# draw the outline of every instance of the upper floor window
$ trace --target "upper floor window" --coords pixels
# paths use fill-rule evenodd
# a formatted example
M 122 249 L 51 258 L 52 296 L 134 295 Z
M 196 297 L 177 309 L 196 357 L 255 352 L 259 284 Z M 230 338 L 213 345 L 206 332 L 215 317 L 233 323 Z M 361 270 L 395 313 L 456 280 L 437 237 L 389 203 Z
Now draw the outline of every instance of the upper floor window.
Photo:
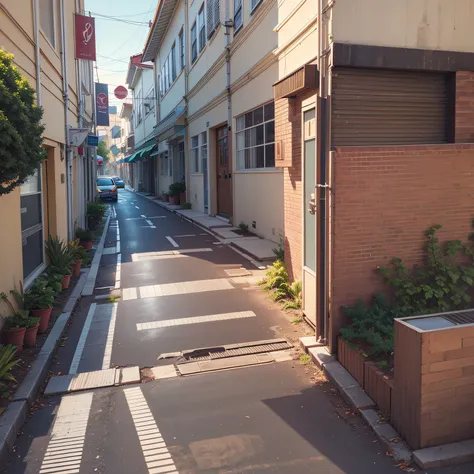
M 207 35 L 209 39 L 212 35 L 217 29 L 220 24 L 220 0 L 206 0 L 207 18 Z
M 184 33 L 183 29 L 182 29 L 179 34 L 179 45 L 180 65 L 180 69 L 183 69 L 185 66 L 185 50 L 184 37 Z
M 197 26 L 195 21 L 191 28 L 191 50 L 192 60 L 193 64 L 196 61 L 198 54 L 197 29 Z
M 273 168 L 275 165 L 275 148 L 274 103 L 273 102 L 257 108 L 236 118 L 236 136 L 237 166 L 238 170 L 265 168 Z
M 261 0 L 250 0 L 250 6 L 251 14 L 255 9 L 262 1 L 263 0 Z
M 199 173 L 200 171 L 199 154 L 199 135 L 198 135 L 191 137 L 191 148 L 190 150 L 191 154 L 191 158 L 192 172 L 195 173 Z
M 146 115 L 150 114 L 150 113 L 154 112 L 155 107 L 154 88 L 152 88 L 150 92 L 147 95 L 144 102 L 145 114 Z
M 170 62 L 171 60 L 171 77 L 172 81 L 170 82 L 174 82 L 174 79 L 175 81 L 177 76 L 176 59 L 176 46 L 174 42 L 171 49 Z
M 241 28 L 243 24 L 243 23 L 242 0 L 234 0 L 234 32 L 238 31 Z
M 203 49 L 206 43 L 206 25 L 205 21 L 204 4 L 203 4 L 200 9 L 198 15 L 198 19 L 199 39 L 198 44 L 199 42 L 199 51 L 200 53 Z
M 40 23 L 41 29 L 46 37 L 53 47 L 56 47 L 56 37 L 55 33 L 56 27 L 56 0 L 39 0 L 39 9 Z

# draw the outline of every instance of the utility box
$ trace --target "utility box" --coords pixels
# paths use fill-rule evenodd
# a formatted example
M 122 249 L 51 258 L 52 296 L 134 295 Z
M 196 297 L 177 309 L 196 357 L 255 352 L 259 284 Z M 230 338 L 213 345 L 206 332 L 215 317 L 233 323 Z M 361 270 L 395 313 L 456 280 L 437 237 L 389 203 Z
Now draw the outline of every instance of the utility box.
M 392 421 L 395 428 L 403 436 L 413 449 L 417 449 L 460 441 L 474 437 L 474 310 L 466 310 L 429 315 L 395 319 L 394 338 L 394 385 L 392 403 Z

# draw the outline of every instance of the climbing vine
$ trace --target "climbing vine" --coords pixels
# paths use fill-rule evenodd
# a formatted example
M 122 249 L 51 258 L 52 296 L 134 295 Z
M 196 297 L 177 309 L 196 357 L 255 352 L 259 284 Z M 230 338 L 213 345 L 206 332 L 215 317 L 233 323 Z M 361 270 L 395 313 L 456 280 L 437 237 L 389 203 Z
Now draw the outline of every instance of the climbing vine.
M 0 195 L 9 193 L 22 184 L 28 176 L 32 175 L 45 157 L 45 152 L 42 146 L 42 136 L 44 129 L 42 122 L 43 110 L 35 104 L 35 91 L 14 65 L 12 55 L 0 48 Z

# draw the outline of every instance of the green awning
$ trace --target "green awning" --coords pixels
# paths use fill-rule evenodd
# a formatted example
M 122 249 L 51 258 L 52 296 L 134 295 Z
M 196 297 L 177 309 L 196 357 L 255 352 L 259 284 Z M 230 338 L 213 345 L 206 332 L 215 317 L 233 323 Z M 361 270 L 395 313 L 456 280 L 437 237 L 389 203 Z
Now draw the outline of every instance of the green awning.
M 127 162 L 129 163 L 134 162 L 137 157 L 137 156 L 139 152 L 137 152 L 133 153 L 128 159 Z
M 155 143 L 153 144 L 148 146 L 139 152 L 140 154 L 139 158 L 136 159 L 142 160 L 148 157 L 152 152 L 152 150 L 158 145 Z

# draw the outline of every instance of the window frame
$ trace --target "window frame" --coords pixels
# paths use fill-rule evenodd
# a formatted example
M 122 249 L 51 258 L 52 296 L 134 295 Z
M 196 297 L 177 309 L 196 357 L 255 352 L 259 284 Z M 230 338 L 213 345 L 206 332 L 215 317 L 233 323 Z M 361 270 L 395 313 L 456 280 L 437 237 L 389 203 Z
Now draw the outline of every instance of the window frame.
M 253 6 L 252 7 L 252 2 L 253 4 L 254 0 L 250 0 L 250 14 L 252 15 L 256 9 L 262 2 L 264 0 L 255 0 L 255 2 Z
M 198 43 L 198 36 L 197 21 L 195 20 L 191 27 L 191 63 L 195 63 L 198 57 L 199 52 Z M 193 38 L 194 35 L 194 40 Z
M 57 9 L 57 0 L 49 0 L 51 5 L 52 11 L 52 33 L 53 37 L 51 39 L 48 35 L 46 31 L 43 27 L 41 17 L 41 11 L 44 11 L 44 8 L 40 8 L 42 5 L 38 5 L 39 11 L 40 9 L 39 16 L 39 21 L 38 21 L 40 29 L 44 37 L 53 49 L 57 51 L 58 44 L 56 31 L 58 22 Z
M 190 158 L 192 167 L 192 171 L 191 174 L 199 174 L 200 172 L 200 147 L 199 134 L 198 134 L 191 137 L 190 152 Z
M 206 44 L 207 37 L 206 36 L 206 24 L 205 7 L 205 3 L 203 2 L 198 12 L 197 18 L 198 34 L 198 56 L 202 52 Z
M 170 55 L 171 63 L 171 77 L 172 81 L 171 84 L 173 84 L 177 77 L 176 57 L 176 42 L 173 42 L 171 49 Z
M 235 127 L 236 159 L 236 171 L 247 172 L 267 170 L 272 170 L 276 169 L 275 154 L 275 106 L 274 101 L 270 101 L 235 117 L 236 122 Z M 246 167 L 246 150 L 256 149 L 261 147 L 263 150 L 263 166 Z M 263 142 L 258 144 L 246 146 L 246 132 L 261 126 L 264 133 L 262 134 Z M 273 166 L 267 166 L 267 146 L 273 145 Z M 272 123 L 273 121 L 273 141 L 266 142 L 266 136 L 267 124 Z M 272 118 L 266 120 L 265 113 L 265 107 L 273 103 L 273 111 Z M 262 121 L 257 124 L 254 123 L 254 113 L 260 109 L 262 109 Z M 252 125 L 247 126 L 245 122 L 245 118 L 248 113 L 252 113 Z M 243 147 L 239 149 L 239 136 L 243 136 Z M 243 127 L 239 129 L 239 119 L 243 119 Z M 250 159 L 257 161 L 257 157 L 256 153 L 254 158 L 250 157 Z
M 234 18 L 233 16 L 234 24 L 234 34 L 238 32 L 243 26 L 243 0 L 234 0 Z M 236 20 L 235 20 L 238 13 L 239 11 L 240 13 L 240 24 L 236 26 Z M 236 9 L 236 3 L 238 3 L 239 1 L 240 5 Z
M 184 29 L 182 28 L 178 36 L 179 51 L 180 61 L 180 70 L 184 69 L 185 65 L 185 45 L 184 40 L 185 42 L 184 33 Z

